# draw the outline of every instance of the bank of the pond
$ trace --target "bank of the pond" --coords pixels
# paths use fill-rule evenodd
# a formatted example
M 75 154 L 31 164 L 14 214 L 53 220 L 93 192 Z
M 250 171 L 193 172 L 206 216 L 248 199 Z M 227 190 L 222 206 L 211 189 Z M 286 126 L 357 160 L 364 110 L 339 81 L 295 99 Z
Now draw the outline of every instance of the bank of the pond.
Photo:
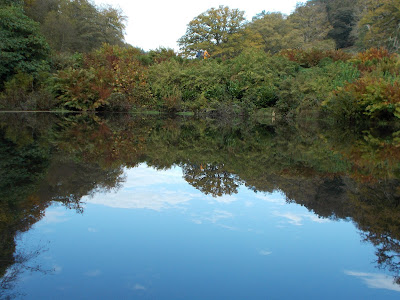
M 198 115 L 233 114 L 269 114 L 273 117 L 290 119 L 297 118 L 320 118 L 349 123 L 355 123 L 365 121 L 386 121 L 397 120 L 400 116 L 400 63 L 399 56 L 384 49 L 372 49 L 356 54 L 349 54 L 339 50 L 320 51 L 316 50 L 286 50 L 273 55 L 257 50 L 248 50 L 231 59 L 223 60 L 214 59 L 204 60 L 183 59 L 174 53 L 161 53 L 156 61 L 148 61 L 143 54 L 134 49 L 128 49 L 105 45 L 100 49 L 71 60 L 69 64 L 40 79 L 21 72 L 4 84 L 4 89 L 0 96 L 0 109 L 9 111 L 22 110 L 47 111 L 45 110 L 139 112 L 148 111 Z

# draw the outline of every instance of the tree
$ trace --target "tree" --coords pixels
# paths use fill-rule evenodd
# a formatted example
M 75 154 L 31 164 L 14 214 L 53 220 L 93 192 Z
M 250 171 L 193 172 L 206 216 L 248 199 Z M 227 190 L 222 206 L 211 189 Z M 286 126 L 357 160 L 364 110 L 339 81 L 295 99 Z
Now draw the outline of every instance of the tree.
M 359 30 L 359 42 L 364 48 L 377 47 L 385 47 L 392 51 L 398 51 L 400 48 L 400 1 L 390 0 L 375 1 L 371 0 L 365 2 L 365 11 L 358 24 Z
M 29 73 L 34 75 L 48 67 L 47 60 L 50 49 L 45 40 L 39 32 L 39 24 L 35 22 L 24 14 L 22 6 L 17 6 L 11 5 L 9 6 L 0 6 L 0 87 L 15 74 L 19 72 Z
M 178 41 L 180 48 L 185 56 L 194 56 L 200 49 L 205 49 L 213 55 L 218 54 L 223 55 L 223 47 L 229 43 L 236 33 L 235 39 L 239 39 L 237 35 L 242 32 L 245 19 L 244 16 L 244 12 L 237 9 L 230 9 L 229 7 L 220 5 L 218 9 L 212 8 L 201 14 L 189 22 L 185 35 L 181 37 Z
M 288 17 L 288 21 L 294 29 L 290 33 L 291 38 L 288 41 L 295 45 L 299 42 L 298 38 L 301 38 L 301 48 L 311 48 L 313 47 L 329 49 L 334 47 L 334 43 L 327 38 L 328 33 L 332 28 L 329 22 L 325 4 L 309 2 L 305 4 L 298 4 L 293 14 Z
M 332 28 L 328 33 L 328 37 L 334 39 L 336 44 L 336 48 L 344 48 L 349 47 L 354 45 L 355 40 L 352 34 L 356 24 L 356 13 L 360 6 L 358 4 L 359 1 L 349 0 L 312 0 L 311 2 L 318 4 L 322 4 L 326 7 L 326 11 L 328 16 L 329 23 L 331 24 Z
M 26 15 L 35 21 L 40 23 L 43 22 L 47 15 L 49 13 L 53 11 L 57 11 L 62 0 L 24 0 L 24 10 Z
M 41 23 L 41 30 L 51 47 L 56 51 L 69 52 L 88 52 L 94 49 L 101 47 L 103 43 L 122 46 L 124 45 L 124 38 L 125 22 L 126 18 L 121 11 L 110 6 L 97 7 L 90 0 L 25 0 L 25 9 L 28 15 L 33 19 Z
M 291 29 L 287 21 L 286 16 L 281 13 L 277 12 L 267 12 L 263 11 L 255 16 L 249 26 L 250 29 L 258 33 L 262 40 L 263 47 L 266 52 L 276 53 L 283 49 L 288 48 L 289 46 L 285 37 L 290 33 Z

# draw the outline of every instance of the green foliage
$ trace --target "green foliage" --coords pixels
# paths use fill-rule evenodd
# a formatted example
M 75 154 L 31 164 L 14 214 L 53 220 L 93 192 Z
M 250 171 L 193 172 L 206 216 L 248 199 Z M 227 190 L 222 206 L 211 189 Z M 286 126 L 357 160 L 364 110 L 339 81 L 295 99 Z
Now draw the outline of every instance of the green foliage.
M 244 12 L 237 9 L 230 9 L 229 7 L 221 5 L 217 8 L 212 8 L 201 14 L 189 22 L 185 35 L 178 40 L 178 43 L 185 56 L 193 56 L 200 50 L 206 50 L 213 56 L 220 55 L 224 55 L 226 51 L 223 50 L 223 46 L 229 42 L 235 34 L 238 34 L 242 29 L 245 20 L 244 16 Z
M 298 115 L 304 117 L 311 115 L 319 114 L 321 109 L 321 104 L 331 92 L 337 88 L 355 80 L 360 76 L 359 70 L 349 62 L 338 61 L 334 63 L 328 63 L 319 67 L 315 67 L 307 69 L 303 69 L 296 77 L 292 77 L 282 82 L 280 86 L 279 97 L 276 107 L 281 114 L 292 117 Z
M 126 18 L 121 11 L 110 6 L 97 7 L 90 0 L 30 0 L 25 2 L 25 10 L 28 16 L 40 23 L 40 29 L 53 49 L 57 51 L 68 52 L 88 52 L 100 47 L 104 43 L 115 45 L 124 46 L 124 31 Z
M 380 1 L 366 1 L 365 6 L 366 8 L 363 13 L 358 24 L 359 30 L 359 43 L 363 48 L 378 47 L 385 47 L 391 51 L 398 51 L 400 48 L 400 30 L 399 26 L 400 14 L 400 5 L 399 1 L 393 0 L 384 0 Z
M 236 105 L 242 108 L 251 109 L 272 106 L 277 100 L 276 92 L 279 81 L 288 76 L 294 75 L 297 71 L 298 65 L 280 56 L 271 56 L 260 50 L 249 50 L 230 60 L 219 62 L 215 60 L 178 62 L 173 60 L 154 65 L 150 69 L 150 82 L 152 93 L 157 99 L 160 106 L 174 107 L 174 109 L 187 109 L 194 110 L 215 109 L 227 105 Z
M 363 5 L 359 1 L 349 0 L 313 0 L 309 2 L 325 4 L 327 14 L 329 22 L 332 27 L 327 36 L 335 40 L 336 46 L 338 48 L 344 48 L 351 47 L 354 43 L 355 35 L 354 37 L 353 32 L 356 26 L 357 20 L 357 11 L 362 9 Z
M 400 96 L 399 81 L 399 66 L 400 64 L 398 55 L 391 54 L 385 49 L 379 49 L 373 48 L 358 54 L 350 62 L 362 72 L 362 77 L 357 80 L 342 87 L 337 88 L 324 103 L 324 107 L 337 119 L 343 121 L 371 120 L 392 120 L 400 117 L 400 106 L 399 102 Z
M 263 12 L 255 16 L 252 21 L 248 26 L 251 30 L 256 32 L 260 37 L 260 42 L 266 52 L 276 53 L 283 49 L 289 48 L 296 45 L 291 44 L 291 38 L 287 38 L 290 34 L 293 29 L 290 25 L 286 18 L 286 16 L 281 13 L 271 12 L 266 13 L 264 10 Z
M 37 23 L 27 17 L 23 12 L 22 7 L 14 6 L 0 6 L 0 89 L 2 89 L 4 82 L 8 80 L 14 75 L 20 72 L 31 74 L 35 77 L 42 71 L 48 70 L 48 62 L 49 48 L 43 37 L 39 34 L 39 27 Z
M 350 120 L 350 121 L 369 118 L 383 120 L 392 120 L 395 118 L 400 118 L 400 81 L 387 80 L 383 78 L 377 79 L 373 77 L 365 77 L 343 88 L 338 89 L 334 94 L 325 104 L 339 120 Z
M 329 22 L 325 3 L 316 3 L 311 1 L 303 4 L 297 4 L 295 11 L 288 17 L 288 21 L 293 29 L 290 33 L 292 41 L 291 43 L 296 41 L 297 45 L 292 46 L 292 48 L 296 47 L 300 47 L 304 49 L 315 48 L 325 50 L 334 49 L 334 42 L 328 39 L 328 33 L 332 28 Z
M 342 61 L 346 61 L 352 57 L 352 56 L 340 50 L 326 50 L 322 51 L 317 49 L 310 49 L 306 50 L 300 49 L 287 49 L 279 52 L 279 55 L 286 57 L 290 60 L 296 62 L 301 66 L 307 68 L 313 67 L 319 65 L 322 60 L 328 58 L 335 62 L 340 60 Z

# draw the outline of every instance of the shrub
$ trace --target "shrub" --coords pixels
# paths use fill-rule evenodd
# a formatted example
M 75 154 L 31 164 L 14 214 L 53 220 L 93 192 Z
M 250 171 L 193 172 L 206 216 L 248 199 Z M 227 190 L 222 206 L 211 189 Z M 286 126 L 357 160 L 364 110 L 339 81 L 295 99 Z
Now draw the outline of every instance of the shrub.
M 324 50 L 310 49 L 306 50 L 300 49 L 286 49 L 288 50 L 283 50 L 279 52 L 279 56 L 280 55 L 287 58 L 292 61 L 297 62 L 301 66 L 306 68 L 310 68 L 319 65 L 322 60 L 329 58 L 334 62 L 339 61 L 345 61 L 349 60 L 352 56 L 346 53 L 341 50 Z
M 69 67 L 65 70 L 59 71 L 56 77 L 56 84 L 54 89 L 56 97 L 61 101 L 61 105 L 68 109 L 77 110 L 108 110 L 127 109 L 133 106 L 141 106 L 149 103 L 150 95 L 147 79 L 147 70 L 137 58 L 138 52 L 137 48 L 131 48 L 127 49 L 114 46 L 104 45 L 103 47 L 83 57 L 82 68 Z
M 50 92 L 47 88 L 49 73 L 41 73 L 36 75 L 36 79 L 30 74 L 19 72 L 4 84 L 4 90 L 0 95 L 0 109 L 15 110 L 48 110 L 54 108 L 56 103 Z
M 365 77 L 343 87 L 337 89 L 329 99 L 323 105 L 338 119 L 350 121 L 365 119 L 372 119 L 391 120 L 395 118 L 400 118 L 400 81 L 395 81 L 387 80 L 383 78 Z
M 278 100 L 276 104 L 277 109 L 282 115 L 293 116 L 300 114 L 314 114 L 320 111 L 322 102 L 338 87 L 343 86 L 348 83 L 353 81 L 359 77 L 360 73 L 357 68 L 348 62 L 338 61 L 337 62 L 328 64 L 322 67 L 315 67 L 307 69 L 303 69 L 294 77 L 290 77 L 280 83 L 278 94 Z
M 352 60 L 353 64 L 357 66 L 360 71 L 365 72 L 372 72 L 376 70 L 383 73 L 389 73 L 399 75 L 399 70 L 400 64 L 398 55 L 395 53 L 390 53 L 387 49 L 383 48 L 371 48 L 371 49 L 358 53 Z

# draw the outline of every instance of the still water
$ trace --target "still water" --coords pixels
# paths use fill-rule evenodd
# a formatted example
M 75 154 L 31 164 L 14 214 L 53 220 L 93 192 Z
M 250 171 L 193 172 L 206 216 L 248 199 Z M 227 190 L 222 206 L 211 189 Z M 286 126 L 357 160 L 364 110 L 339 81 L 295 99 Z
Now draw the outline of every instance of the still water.
M 263 122 L 236 120 L 198 120 L 190 118 L 143 117 L 122 115 L 105 116 L 87 115 L 5 114 L 0 117 L 0 188 L 1 288 L 0 297 L 22 299 L 398 299 L 400 295 L 399 275 L 400 173 L 398 132 L 391 130 L 346 131 L 342 128 L 326 128 L 318 124 L 270 124 Z

